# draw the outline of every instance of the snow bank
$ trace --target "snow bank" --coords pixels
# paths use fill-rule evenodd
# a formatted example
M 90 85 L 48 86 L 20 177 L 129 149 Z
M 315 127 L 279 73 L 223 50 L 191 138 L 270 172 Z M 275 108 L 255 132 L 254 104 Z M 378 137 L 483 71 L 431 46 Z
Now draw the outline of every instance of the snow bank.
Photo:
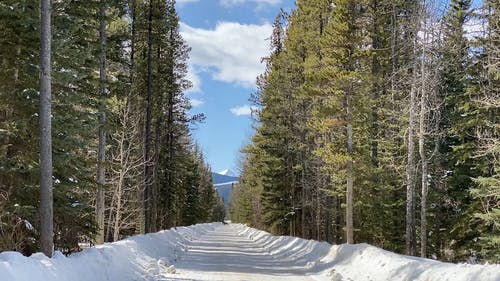
M 173 265 L 187 248 L 188 243 L 215 227 L 217 224 L 204 224 L 191 227 L 181 227 L 152 234 L 140 235 L 113 243 L 109 243 L 91 248 L 79 253 L 66 257 L 57 251 L 51 260 L 40 253 L 35 254 L 30 257 L 25 257 L 16 252 L 0 252 L 0 281 L 25 281 L 40 280 L 61 281 L 65 280 L 78 281 L 93 281 L 108 280 L 119 281 L 152 280 L 166 280 L 165 276 L 175 271 Z
M 500 265 L 480 265 L 444 263 L 433 260 L 415 257 L 400 255 L 366 244 L 346 245 L 331 245 L 327 243 L 284 236 L 276 237 L 266 232 L 240 225 L 238 229 L 241 235 L 245 236 L 268 248 L 271 254 L 286 257 L 295 256 L 299 259 L 309 260 L 312 276 L 319 280 L 344 281 L 350 280 L 361 281 L 376 281 L 397 280 L 406 281 L 410 280 L 433 281 L 500 281 Z

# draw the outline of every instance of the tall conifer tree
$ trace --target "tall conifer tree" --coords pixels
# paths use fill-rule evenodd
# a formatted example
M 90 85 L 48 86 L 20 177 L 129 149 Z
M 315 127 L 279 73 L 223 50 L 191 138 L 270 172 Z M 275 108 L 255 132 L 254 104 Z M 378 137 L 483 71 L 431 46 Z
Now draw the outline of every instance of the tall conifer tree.
M 48 257 L 52 257 L 53 250 L 54 246 L 53 241 L 54 232 L 53 227 L 53 205 L 52 182 L 52 130 L 51 117 L 52 113 L 51 108 L 51 46 L 52 42 L 51 29 L 51 0 L 41 0 L 41 9 L 40 36 L 41 40 L 40 55 L 40 107 L 39 111 L 40 125 L 40 200 L 41 248 L 43 253 Z

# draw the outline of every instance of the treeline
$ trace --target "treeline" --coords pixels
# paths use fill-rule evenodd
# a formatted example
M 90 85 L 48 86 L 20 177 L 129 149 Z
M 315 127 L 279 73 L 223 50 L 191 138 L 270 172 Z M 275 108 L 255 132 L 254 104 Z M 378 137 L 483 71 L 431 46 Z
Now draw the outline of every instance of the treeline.
M 277 16 L 271 40 L 271 55 L 264 60 L 267 66 L 264 74 L 257 79 L 258 89 L 252 99 L 256 106 L 257 128 L 251 144 L 242 149 L 245 154 L 240 187 L 234 191 L 231 207 L 232 220 L 267 229 L 276 234 L 292 235 L 338 243 L 367 242 L 393 251 L 445 260 L 483 260 L 500 261 L 500 141 L 499 137 L 500 77 L 500 1 L 486 0 L 481 7 L 471 9 L 471 0 L 452 0 L 447 8 L 441 1 L 319 0 L 300 0 L 291 15 L 282 12 Z
M 203 159 L 203 155 L 190 136 L 190 125 L 203 120 L 203 115 L 189 116 L 190 103 L 183 93 L 192 86 L 186 78 L 189 48 L 179 34 L 179 23 L 174 0 L 159 1 L 131 0 L 93 0 L 89 1 L 52 1 L 52 81 L 52 139 L 53 173 L 48 190 L 53 190 L 53 231 L 55 247 L 62 250 L 72 249 L 85 240 L 97 242 L 114 241 L 133 234 L 150 232 L 174 226 L 217 220 L 224 216 L 223 209 L 212 185 L 210 169 Z M 40 1 L 24 0 L 4 0 L 0 5 L 0 250 L 17 250 L 27 254 L 39 250 L 40 224 L 49 225 L 52 221 L 39 221 L 39 174 L 48 170 L 39 168 L 39 113 L 40 27 Z

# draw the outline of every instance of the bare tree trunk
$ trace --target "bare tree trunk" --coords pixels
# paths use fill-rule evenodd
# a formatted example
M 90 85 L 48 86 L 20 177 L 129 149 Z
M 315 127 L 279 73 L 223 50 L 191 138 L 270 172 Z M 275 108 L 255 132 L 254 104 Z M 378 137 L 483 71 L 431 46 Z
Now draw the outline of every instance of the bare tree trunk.
M 307 167 L 305 159 L 306 158 L 304 150 L 306 148 L 302 148 L 302 150 L 300 153 L 300 161 L 302 164 L 301 176 L 300 180 L 301 186 L 301 197 L 302 204 L 301 202 L 302 207 L 301 218 L 302 222 L 301 225 L 301 229 L 302 233 L 301 234 L 303 238 L 311 238 L 305 236 L 305 222 L 306 210 L 305 206 L 308 204 L 307 200 L 308 192 L 308 188 L 306 180 L 306 169 Z M 293 214 L 292 219 L 294 223 L 293 226 L 293 235 L 295 235 L 297 226 L 295 224 L 295 215 L 296 211 L 295 200 L 295 190 L 293 190 L 292 210 Z M 306 142 L 305 134 L 305 130 L 302 130 L 300 137 L 301 139 L 301 144 Z M 293 182 L 291 186 L 295 186 Z M 302 114 L 306 115 L 304 112 Z
M 353 199 L 354 195 L 353 186 L 354 182 L 353 163 L 353 128 L 352 124 L 353 120 L 352 108 L 351 93 L 346 94 L 346 108 L 347 114 L 346 118 L 347 124 L 347 152 L 350 158 L 347 162 L 347 174 L 346 213 L 346 236 L 348 245 L 354 243 L 353 231 L 354 233 L 353 216 Z
M 114 209 L 116 197 L 114 191 L 111 197 L 111 202 L 108 203 L 109 207 L 108 209 L 108 213 L 107 224 L 105 221 L 105 240 L 109 242 L 113 242 L 113 240 L 111 240 L 112 236 L 111 234 L 112 232 L 113 223 L 114 219 L 115 209 Z
M 395 105 L 395 97 L 397 77 L 397 71 L 399 63 L 397 51 L 398 47 L 398 34 L 397 30 L 398 26 L 397 21 L 397 9 L 393 4 L 392 8 L 391 25 L 391 77 L 390 81 L 391 87 L 391 92 L 393 105 Z
M 14 82 L 16 82 L 17 83 L 19 79 L 19 70 L 21 66 L 20 65 L 21 50 L 21 46 L 19 42 L 17 46 L 16 44 L 16 62 L 17 60 L 16 66 L 14 70 Z M 19 39 L 18 41 L 20 41 Z
M 101 0 L 100 12 L 99 13 L 100 18 L 99 37 L 101 51 L 100 56 L 100 78 L 99 82 L 100 96 L 100 104 L 99 127 L 98 131 L 99 141 L 98 147 L 97 176 L 98 188 L 96 196 L 96 216 L 97 226 L 96 243 L 100 244 L 104 243 L 105 237 L 104 233 L 105 223 L 105 186 L 106 182 L 105 173 L 105 167 L 104 167 L 106 159 L 105 149 L 106 143 L 106 132 L 104 127 L 106 122 L 106 100 L 107 96 L 106 83 L 107 78 L 106 71 L 106 42 L 107 38 L 106 31 L 106 0 Z
M 137 185 L 132 181 L 144 173 L 140 168 L 144 166 L 143 159 L 136 154 L 136 138 L 139 133 L 139 125 L 140 121 L 136 119 L 131 108 L 129 97 L 128 98 L 122 110 L 120 110 L 120 123 L 121 131 L 117 134 L 111 136 L 117 144 L 117 150 L 110 150 L 110 160 L 114 165 L 111 166 L 110 172 L 113 176 L 109 178 L 111 183 L 114 188 L 111 203 L 109 229 L 109 235 L 112 236 L 114 241 L 120 240 L 120 230 L 124 227 L 138 227 L 136 222 L 128 220 L 131 217 L 137 217 L 137 214 L 143 214 L 142 205 L 137 209 L 135 192 L 137 191 Z
M 130 89 L 129 93 L 128 102 L 130 102 L 135 76 L 135 53 L 136 31 L 136 10 L 137 0 L 131 0 L 131 6 L 130 4 L 131 14 L 131 41 L 130 62 L 129 77 Z
M 127 165 L 125 157 L 125 132 L 122 132 L 121 135 L 119 146 L 120 169 L 119 174 L 116 193 L 116 211 L 114 224 L 113 231 L 113 241 L 118 241 L 119 239 L 120 228 L 122 216 L 122 205 L 123 191 L 125 182 L 124 177 L 125 179 L 125 165 Z M 124 118 L 128 118 L 128 107 L 126 111 Z M 126 124 L 126 120 L 124 123 Z
M 421 257 L 426 257 L 427 241 L 427 204 L 428 182 L 427 176 L 428 172 L 428 161 L 425 154 L 424 147 L 424 126 L 420 125 L 419 148 L 421 160 L 422 175 L 421 200 Z M 425 113 L 425 105 L 421 107 L 421 114 Z M 421 121 L 423 121 L 421 117 Z
M 52 257 L 54 247 L 53 240 L 53 207 L 52 176 L 53 172 L 52 161 L 51 119 L 51 4 L 50 0 L 42 0 L 40 9 L 41 11 L 41 21 L 40 34 L 41 38 L 40 57 L 40 100 L 39 104 L 40 128 L 40 240 L 42 252 L 49 257 Z
M 378 76 L 380 73 L 380 62 L 377 54 L 374 54 L 372 61 L 372 67 L 371 71 L 374 78 L 372 86 L 373 105 L 371 109 L 372 120 L 371 129 L 371 157 L 372 163 L 375 167 L 379 167 L 379 158 L 378 154 L 379 146 L 378 140 L 379 136 L 379 126 L 378 122 L 379 114 L 378 115 L 379 100 L 381 88 L 380 81 Z M 372 47 L 376 52 L 380 48 L 379 27 L 378 18 L 374 17 L 372 25 Z M 378 0 L 372 0 L 371 2 L 373 11 L 377 11 L 379 9 Z
M 151 202 L 151 220 L 150 224 L 151 232 L 156 232 L 158 228 L 158 201 L 159 185 L 158 187 L 160 153 L 161 145 L 160 141 L 161 135 L 161 121 L 159 116 L 156 121 L 154 150 L 153 163 L 152 180 L 151 197 L 152 195 Z
M 164 191 L 168 195 L 170 193 L 173 187 L 173 178 L 172 169 L 173 165 L 172 164 L 174 156 L 174 150 L 173 152 L 174 142 L 174 101 L 173 92 L 169 92 L 168 96 L 167 109 L 168 109 L 167 116 L 166 126 L 167 126 L 166 132 L 167 144 L 168 151 L 166 165 L 167 170 L 166 175 L 166 187 Z M 175 225 L 173 217 L 171 214 L 166 213 L 164 215 L 166 219 L 166 226 Z M 168 207 L 171 206 L 173 202 L 166 201 L 166 204 Z
M 427 112 L 427 107 L 426 105 L 428 96 L 426 84 L 430 82 L 427 79 L 426 65 L 425 65 L 427 57 L 426 51 L 426 47 L 428 36 L 428 31 L 424 20 L 424 41 L 422 45 L 421 74 L 421 86 L 420 108 L 419 121 L 419 152 L 421 164 L 421 230 L 421 257 L 426 257 L 427 241 L 427 204 L 428 182 L 427 176 L 428 172 L 428 162 L 425 151 L 426 120 Z
M 320 184 L 316 184 L 316 228 L 316 235 L 315 239 L 317 240 L 321 240 L 321 236 L 320 238 L 321 232 L 321 209 L 322 211 L 321 204 L 321 191 Z
M 131 43 L 129 77 L 130 88 L 128 93 L 127 102 L 127 109 L 132 111 L 132 102 L 134 99 L 133 92 L 134 94 L 135 72 L 136 69 L 135 64 L 135 54 L 136 46 L 135 48 L 137 30 L 136 29 L 137 2 L 137 0 L 130 0 L 129 4 L 131 15 Z M 135 223 L 136 234 L 145 234 L 145 217 L 144 204 L 142 203 L 144 199 L 144 191 L 142 187 L 138 188 L 136 198 L 139 203 L 137 207 L 137 213 Z M 141 122 L 138 122 L 137 127 L 139 123 Z
M 145 140 L 145 176 L 144 201 L 145 231 L 146 233 L 151 232 L 151 210 L 152 184 L 151 141 L 151 132 L 152 110 L 152 88 L 153 84 L 152 79 L 152 73 L 153 53 L 152 47 L 153 41 L 152 28 L 153 6 L 153 0 L 149 0 L 148 30 L 148 35 L 147 44 L 148 48 L 147 69 L 147 94 L 146 117 Z
M 354 243 L 354 227 L 353 216 L 354 194 L 354 164 L 353 157 L 354 159 L 353 146 L 353 114 L 352 97 L 354 90 L 351 85 L 347 90 L 345 94 L 346 120 L 347 153 L 349 158 L 347 162 L 347 169 L 346 173 L 347 175 L 346 198 L 346 241 L 349 245 Z M 350 2 L 351 16 L 351 26 L 355 26 L 356 10 L 354 3 Z M 347 67 L 349 71 L 353 71 L 355 68 L 352 61 L 350 61 Z M 351 54 L 354 54 L 354 44 L 351 44 Z
M 302 189 L 301 192 L 301 234 L 305 239 L 306 231 L 306 216 L 307 194 L 306 189 Z M 295 194 L 293 197 L 292 205 L 295 209 Z
M 163 111 L 163 96 L 159 93 L 161 93 L 160 87 L 158 87 L 157 112 L 155 130 L 154 155 L 153 166 L 154 164 L 153 177 L 152 187 L 151 222 L 151 231 L 156 232 L 159 226 L 158 223 L 158 205 L 159 183 L 159 168 L 161 152 L 162 128 L 164 114 Z M 158 61 L 157 66 L 157 72 L 161 74 L 160 62 L 162 49 L 159 46 L 157 49 L 157 57 Z M 170 40 L 173 41 L 172 31 L 170 31 Z M 173 73 L 173 69 L 169 71 Z
M 292 209 L 289 218 L 289 235 L 291 236 L 295 236 L 296 234 L 296 227 L 297 229 L 295 218 L 296 218 L 295 211 L 296 197 L 295 193 L 296 193 L 295 177 L 293 173 L 291 165 L 292 165 L 292 161 L 289 156 L 288 158 L 287 156 L 287 166 L 288 174 L 291 175 L 291 181 L 290 185 L 292 189 L 291 192 L 291 201 Z
M 406 171 L 407 183 L 406 229 L 406 253 L 409 255 L 415 255 L 416 253 L 415 205 L 416 174 L 416 162 L 415 135 L 417 123 L 416 116 L 417 115 L 416 110 L 417 97 L 416 88 L 416 71 L 414 68 L 410 92 L 410 103 L 408 140 L 407 149 L 408 149 L 407 156 L 407 164 Z
M 344 222 L 343 218 L 342 211 L 343 198 L 339 196 L 336 196 L 335 201 L 336 199 L 335 206 L 336 211 L 335 214 L 335 243 L 337 244 L 341 244 L 345 242 L 345 238 L 343 235 L 343 229 Z
M 121 211 L 122 205 L 121 206 L 122 201 L 121 198 L 118 198 L 116 209 L 115 219 L 113 229 L 113 241 L 118 241 L 119 239 L 121 220 L 122 222 L 122 209 Z M 123 193 L 123 174 L 120 174 L 120 181 L 118 184 L 118 189 L 117 191 L 120 197 Z

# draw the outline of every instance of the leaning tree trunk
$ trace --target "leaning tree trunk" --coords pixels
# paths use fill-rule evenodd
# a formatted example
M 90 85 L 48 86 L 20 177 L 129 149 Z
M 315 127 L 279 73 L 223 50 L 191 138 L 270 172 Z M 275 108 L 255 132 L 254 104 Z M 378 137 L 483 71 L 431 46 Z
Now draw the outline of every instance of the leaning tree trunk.
M 105 189 L 104 191 L 105 183 L 105 160 L 106 132 L 104 127 L 106 120 L 106 100 L 107 96 L 106 89 L 106 63 L 107 65 L 106 56 L 106 0 L 101 0 L 100 12 L 99 14 L 100 18 L 99 37 L 101 51 L 100 56 L 100 78 L 99 82 L 100 94 L 100 110 L 98 135 L 99 141 L 98 145 L 97 176 L 98 188 L 96 196 L 96 218 L 97 226 L 96 243 L 100 244 L 104 243 L 105 237 L 104 233 L 105 223 Z
M 124 190 L 126 169 L 125 165 L 127 165 L 126 161 L 125 150 L 125 132 L 121 132 L 120 140 L 119 145 L 119 152 L 120 164 L 117 187 L 116 188 L 116 211 L 114 224 L 113 229 L 113 241 L 118 241 L 119 239 L 120 229 L 122 217 L 122 202 L 124 193 L 123 190 Z M 124 118 L 128 118 L 128 109 L 126 115 Z
M 54 245 L 53 242 L 53 209 L 52 176 L 53 172 L 52 163 L 51 119 L 51 4 L 50 0 L 41 0 L 41 19 L 40 34 L 41 38 L 40 57 L 40 100 L 39 104 L 40 128 L 40 224 L 40 244 L 42 252 L 49 257 L 52 257 Z

